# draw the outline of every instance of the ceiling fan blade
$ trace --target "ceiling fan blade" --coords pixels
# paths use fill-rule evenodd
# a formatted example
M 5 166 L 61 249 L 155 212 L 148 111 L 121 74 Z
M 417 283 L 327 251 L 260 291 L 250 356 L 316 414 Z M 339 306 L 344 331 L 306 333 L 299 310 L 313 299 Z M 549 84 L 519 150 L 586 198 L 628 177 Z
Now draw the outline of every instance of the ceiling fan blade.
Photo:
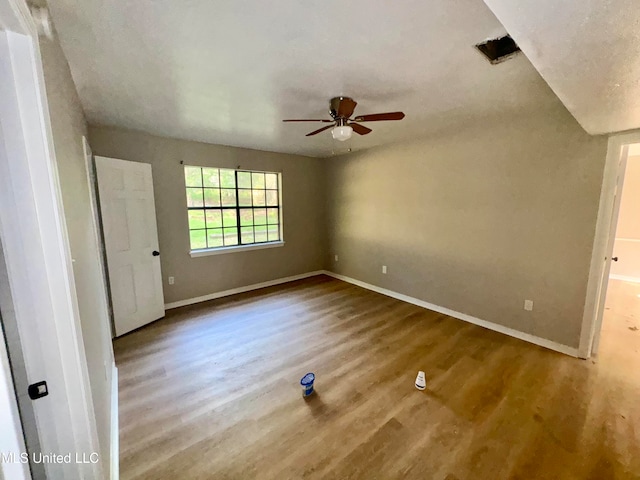
M 312 136 L 322 132 L 328 129 L 333 128 L 333 125 L 329 125 L 314 131 L 307 134 L 306 133 L 307 138 L 308 136 Z
M 332 123 L 333 121 L 334 120 L 320 119 L 287 119 L 281 121 L 286 122 L 317 122 Z
M 350 122 L 352 123 L 347 124 L 352 127 L 354 131 L 360 135 L 365 135 L 373 131 L 369 128 L 365 126 L 356 123 Z
M 365 115 L 358 116 L 353 119 L 358 122 L 375 121 L 398 120 L 403 119 L 406 115 L 402 112 L 388 112 L 390 113 L 385 113 Z

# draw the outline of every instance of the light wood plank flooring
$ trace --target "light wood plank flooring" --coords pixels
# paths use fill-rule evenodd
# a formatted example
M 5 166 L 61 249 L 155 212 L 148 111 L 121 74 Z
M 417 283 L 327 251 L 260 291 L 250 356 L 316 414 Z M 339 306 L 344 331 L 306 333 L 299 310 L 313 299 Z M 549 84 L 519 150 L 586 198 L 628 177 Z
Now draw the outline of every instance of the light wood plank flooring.
M 169 311 L 167 317 L 114 342 L 120 381 L 121 479 L 458 479 L 562 479 L 599 480 L 640 478 L 640 381 L 638 352 L 622 355 L 603 337 L 603 350 L 597 360 L 581 361 L 323 276 Z M 316 373 L 317 395 L 303 400 L 299 380 L 308 370 Z M 428 390 L 420 392 L 413 385 L 418 370 L 426 370 Z

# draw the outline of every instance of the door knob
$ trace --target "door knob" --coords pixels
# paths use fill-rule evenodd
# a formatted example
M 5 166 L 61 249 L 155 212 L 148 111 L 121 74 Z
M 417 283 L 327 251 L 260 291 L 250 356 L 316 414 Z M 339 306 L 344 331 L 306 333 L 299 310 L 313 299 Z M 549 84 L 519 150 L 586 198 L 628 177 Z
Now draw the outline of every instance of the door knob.
M 155 250 L 152 253 L 153 256 L 159 256 L 160 254 L 160 252 Z
M 612 261 L 618 262 L 616 261 L 618 261 L 618 257 L 616 256 L 617 257 L 612 257 Z

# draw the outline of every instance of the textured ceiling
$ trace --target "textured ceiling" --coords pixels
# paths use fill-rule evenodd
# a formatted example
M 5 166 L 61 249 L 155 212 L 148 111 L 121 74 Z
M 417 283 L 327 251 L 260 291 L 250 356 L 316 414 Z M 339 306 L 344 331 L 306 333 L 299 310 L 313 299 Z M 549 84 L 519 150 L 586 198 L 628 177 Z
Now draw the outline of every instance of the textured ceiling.
M 587 132 L 594 134 L 601 134 L 640 128 L 640 0 L 581 0 L 577 1 L 535 0 L 520 1 L 508 0 L 485 0 L 556 94 Z
M 411 0 L 400 2 L 326 0 L 322 2 L 281 1 L 159 0 L 49 0 L 49 6 L 90 123 L 128 128 L 165 136 L 221 144 L 315 156 L 323 156 L 405 140 L 504 114 L 527 115 L 557 106 L 557 99 L 524 55 L 492 67 L 472 46 L 506 32 L 482 0 Z M 342 143 L 332 140 L 330 131 L 307 139 L 304 135 L 322 124 L 282 124 L 282 118 L 326 118 L 330 97 L 350 95 L 359 103 L 356 114 L 403 110 L 407 115 L 403 121 L 369 123 L 374 133 Z

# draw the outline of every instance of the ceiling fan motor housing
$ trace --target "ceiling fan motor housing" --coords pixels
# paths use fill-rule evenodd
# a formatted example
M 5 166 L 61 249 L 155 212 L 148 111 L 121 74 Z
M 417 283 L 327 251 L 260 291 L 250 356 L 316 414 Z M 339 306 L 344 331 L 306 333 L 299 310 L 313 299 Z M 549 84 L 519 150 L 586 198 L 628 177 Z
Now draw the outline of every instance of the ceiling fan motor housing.
M 352 98 L 348 97 L 335 97 L 331 99 L 329 112 L 332 118 L 336 120 L 342 119 L 346 121 L 353 113 L 354 109 L 357 104 Z

